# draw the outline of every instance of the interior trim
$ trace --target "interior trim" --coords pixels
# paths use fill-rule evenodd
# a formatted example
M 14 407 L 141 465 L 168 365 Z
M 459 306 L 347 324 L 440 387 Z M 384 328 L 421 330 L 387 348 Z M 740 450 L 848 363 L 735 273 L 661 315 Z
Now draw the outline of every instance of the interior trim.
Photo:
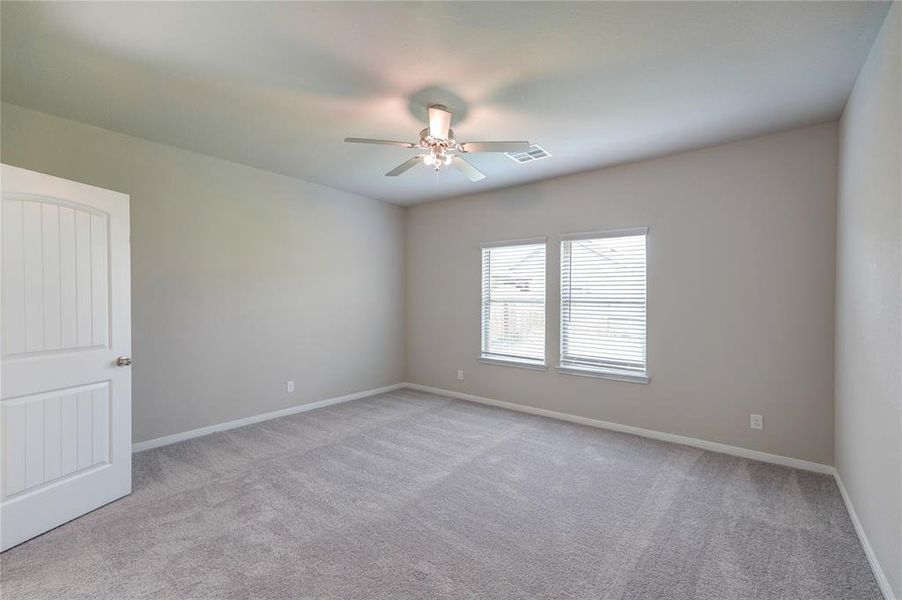
M 623 237 L 643 235 L 648 235 L 648 226 L 642 226 L 636 227 L 622 228 L 607 230 L 560 234 L 559 238 L 561 242 L 614 237 Z
M 438 394 L 462 400 L 555 419 L 697 448 L 774 464 L 830 475 L 834 478 L 856 533 L 885 600 L 896 600 L 887 578 L 871 546 L 840 476 L 833 466 L 700 439 L 538 408 L 415 383 L 405 382 L 298 405 L 292 407 L 161 437 L 133 444 L 132 449 L 134 453 L 263 421 L 317 409 L 403 388 Z
M 647 384 L 651 381 L 647 374 L 630 373 L 622 371 L 610 370 L 603 368 L 597 368 L 581 367 L 570 365 L 561 365 L 557 367 L 558 372 L 564 374 L 606 379 L 625 382 Z
M 497 358 L 490 356 L 482 355 L 476 360 L 479 362 L 484 364 L 522 368 L 544 371 L 548 370 L 547 365 L 543 362 L 534 362 L 527 359 L 523 359 L 519 360 L 515 359 L 507 359 Z
M 474 395 L 435 387 L 412 383 L 405 383 L 403 387 L 511 410 L 639 436 L 779 465 L 830 475 L 834 478 L 856 533 L 885 600 L 897 600 L 895 595 L 858 518 L 851 501 L 839 474 L 833 466 L 705 440 L 563 413 Z
M 590 426 L 698 448 L 784 466 L 831 475 L 835 474 L 833 466 L 710 441 L 580 416 L 503 401 L 414 383 L 407 383 L 403 386 L 413 389 L 468 401 Z
M 298 405 L 284 409 L 265 413 L 169 435 L 133 444 L 132 449 L 133 453 L 151 449 L 206 435 L 268 420 L 312 410 L 359 399 L 405 387 L 404 382 L 391 385 Z
M 887 577 L 869 541 L 861 523 L 857 515 L 849 495 L 838 472 L 834 470 L 834 477 L 857 536 L 861 544 L 869 564 L 885 600 L 896 600 L 896 596 L 891 588 Z
M 508 246 L 529 245 L 547 245 L 547 238 L 541 235 L 540 237 L 517 239 L 494 241 L 489 241 L 479 242 L 480 249 L 504 247 Z

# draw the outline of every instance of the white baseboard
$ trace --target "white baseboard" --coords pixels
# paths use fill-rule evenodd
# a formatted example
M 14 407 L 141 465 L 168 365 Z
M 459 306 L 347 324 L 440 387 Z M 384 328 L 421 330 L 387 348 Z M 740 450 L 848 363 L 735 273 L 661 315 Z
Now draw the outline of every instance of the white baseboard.
M 897 600 L 891 588 L 887 577 L 880 564 L 857 515 L 846 489 L 838 472 L 834 471 L 834 477 L 847 510 L 855 530 L 871 568 L 885 599 L 888 600 Z
M 438 388 L 407 382 L 404 387 L 473 402 L 590 426 L 698 448 L 741 457 L 825 474 L 833 474 L 834 470 L 832 466 L 710 441 L 673 434 L 549 410 Z
M 840 476 L 832 466 L 710 441 L 544 409 L 408 382 L 391 385 L 309 403 L 162 437 L 134 444 L 132 452 L 138 452 L 214 433 L 268 420 L 354 400 L 402 388 L 407 388 L 516 411 L 654 439 L 794 468 L 832 475 L 836 482 L 849 515 L 873 573 L 886 600 L 896 600 L 887 578 L 872 548 L 859 520 Z
M 299 405 L 275 411 L 260 414 L 227 422 L 199 428 L 153 439 L 133 444 L 132 449 L 133 453 L 159 447 L 221 431 L 227 430 L 268 420 L 338 404 L 406 387 L 405 383 L 400 383 Z
M 896 600 L 887 578 L 868 540 L 841 479 L 833 466 L 768 453 L 720 443 L 600 420 L 488 398 L 460 392 L 411 383 L 406 383 L 403 387 L 473 402 L 556 419 L 674 443 L 741 457 L 830 475 L 834 477 L 857 535 L 880 588 L 886 600 Z

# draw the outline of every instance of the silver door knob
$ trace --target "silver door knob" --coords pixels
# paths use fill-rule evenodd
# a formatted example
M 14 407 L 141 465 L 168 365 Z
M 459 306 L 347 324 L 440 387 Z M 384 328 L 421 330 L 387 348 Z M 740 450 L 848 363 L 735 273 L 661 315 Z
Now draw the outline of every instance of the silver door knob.
M 132 363 L 131 357 L 121 356 L 116 359 L 115 364 L 120 367 L 130 366 Z

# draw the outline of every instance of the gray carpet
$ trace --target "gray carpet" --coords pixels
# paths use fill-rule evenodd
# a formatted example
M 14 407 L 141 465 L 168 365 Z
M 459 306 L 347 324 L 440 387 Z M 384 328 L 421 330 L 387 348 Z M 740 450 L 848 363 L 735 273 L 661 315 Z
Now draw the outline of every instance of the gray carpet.
M 3 598 L 127 599 L 250 598 L 400 598 L 819 599 L 881 598 L 834 482 L 829 477 L 406 390 L 399 391 L 221 433 L 134 455 L 134 494 L 0 555 Z

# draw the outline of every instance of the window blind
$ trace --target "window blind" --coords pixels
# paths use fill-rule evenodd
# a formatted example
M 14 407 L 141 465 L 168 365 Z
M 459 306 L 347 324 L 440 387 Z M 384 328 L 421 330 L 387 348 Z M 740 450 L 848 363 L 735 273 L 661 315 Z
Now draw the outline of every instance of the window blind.
M 545 240 L 532 240 L 525 242 L 482 244 L 482 358 L 543 365 L 545 358 Z
M 646 366 L 646 229 L 605 233 L 562 236 L 561 249 L 561 367 L 563 371 L 594 371 L 647 381 Z

